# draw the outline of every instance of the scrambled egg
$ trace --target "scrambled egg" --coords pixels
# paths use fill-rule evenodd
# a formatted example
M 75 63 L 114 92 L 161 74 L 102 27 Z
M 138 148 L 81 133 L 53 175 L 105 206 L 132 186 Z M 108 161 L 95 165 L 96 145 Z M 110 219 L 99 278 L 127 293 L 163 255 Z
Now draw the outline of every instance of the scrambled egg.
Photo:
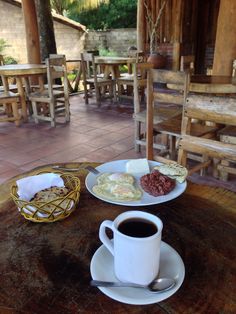
M 125 173 L 105 173 L 99 176 L 98 175 L 97 182 L 98 184 L 93 187 L 93 192 L 98 195 L 111 200 L 126 201 L 130 201 L 137 200 L 141 199 L 142 195 L 142 192 L 134 185 L 135 181 L 133 176 L 129 174 Z

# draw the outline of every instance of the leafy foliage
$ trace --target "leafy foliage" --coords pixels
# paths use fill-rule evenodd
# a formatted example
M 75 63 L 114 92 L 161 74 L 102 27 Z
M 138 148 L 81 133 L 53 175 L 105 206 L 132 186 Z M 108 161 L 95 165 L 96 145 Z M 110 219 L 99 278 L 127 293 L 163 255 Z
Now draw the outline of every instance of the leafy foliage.
M 3 54 L 3 53 L 5 49 L 5 48 L 10 47 L 4 39 L 0 38 L 0 54 L 4 55 Z M 17 60 L 10 56 L 4 56 L 4 63 L 7 64 L 16 64 L 17 62 Z
M 51 5 L 52 9 L 54 9 L 56 13 L 63 15 L 67 15 L 69 11 L 70 12 L 75 11 L 75 12 L 78 11 L 85 9 L 91 9 L 97 7 L 102 3 L 106 3 L 110 1 L 108 0 L 50 0 Z
M 123 28 L 136 27 L 137 5 L 137 0 L 110 0 L 109 2 L 103 1 L 97 8 L 78 10 L 79 9 L 68 10 L 67 16 L 72 19 L 79 22 L 85 26 L 90 29 L 96 29 L 96 30 L 100 29 Z
M 5 40 L 1 38 L 0 39 L 0 54 L 3 54 L 3 52 L 5 48 L 9 47 L 9 46 Z
M 114 51 L 110 49 L 107 49 L 102 46 L 100 46 L 99 49 L 99 56 L 113 56 L 113 57 L 117 56 L 117 53 Z

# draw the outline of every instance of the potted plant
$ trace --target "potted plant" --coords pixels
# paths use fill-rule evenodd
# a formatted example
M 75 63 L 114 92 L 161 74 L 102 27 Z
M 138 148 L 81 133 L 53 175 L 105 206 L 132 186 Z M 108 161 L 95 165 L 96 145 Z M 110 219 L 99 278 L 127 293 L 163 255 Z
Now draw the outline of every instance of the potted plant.
M 161 68 L 165 67 L 166 61 L 166 57 L 157 52 L 158 46 L 158 42 L 160 22 L 161 18 L 166 2 L 166 1 L 163 2 L 161 7 L 155 20 L 153 19 L 150 8 L 147 3 L 147 0 L 145 0 L 144 3 L 146 10 L 147 28 L 149 37 L 150 45 L 150 53 L 149 57 L 147 61 L 151 63 L 152 63 L 154 68 Z

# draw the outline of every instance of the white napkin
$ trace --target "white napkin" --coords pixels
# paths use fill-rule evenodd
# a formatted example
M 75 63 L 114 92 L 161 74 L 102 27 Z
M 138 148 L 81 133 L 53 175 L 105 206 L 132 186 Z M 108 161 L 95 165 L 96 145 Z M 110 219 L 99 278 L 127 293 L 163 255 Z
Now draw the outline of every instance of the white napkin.
M 20 199 L 24 200 L 29 201 L 33 198 L 36 193 L 44 189 L 49 188 L 53 186 L 62 187 L 64 187 L 64 182 L 60 175 L 53 173 L 47 173 L 43 174 L 27 177 L 17 180 L 16 182 L 18 189 L 18 194 Z

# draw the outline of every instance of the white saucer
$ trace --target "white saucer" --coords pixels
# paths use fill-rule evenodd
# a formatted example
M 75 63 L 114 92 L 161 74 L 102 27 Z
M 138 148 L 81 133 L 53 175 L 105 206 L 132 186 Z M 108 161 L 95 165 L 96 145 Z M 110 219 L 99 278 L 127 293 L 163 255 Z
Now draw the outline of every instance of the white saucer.
M 143 289 L 120 287 L 116 287 L 111 288 L 105 287 L 99 287 L 100 290 L 106 295 L 113 299 L 127 304 L 140 305 L 151 304 L 159 302 L 166 299 L 175 293 L 180 287 L 184 279 L 185 273 L 185 267 L 183 261 L 179 255 L 171 246 L 166 243 L 162 241 L 161 245 L 160 262 L 160 270 L 159 277 L 170 277 L 176 279 L 176 285 L 171 289 L 165 292 L 157 293 L 157 294 L 149 292 L 148 290 Z M 103 244 L 97 250 L 93 256 L 91 262 L 90 266 L 90 270 L 92 278 L 96 280 L 113 281 L 117 281 L 114 273 L 113 266 L 113 257 Z

